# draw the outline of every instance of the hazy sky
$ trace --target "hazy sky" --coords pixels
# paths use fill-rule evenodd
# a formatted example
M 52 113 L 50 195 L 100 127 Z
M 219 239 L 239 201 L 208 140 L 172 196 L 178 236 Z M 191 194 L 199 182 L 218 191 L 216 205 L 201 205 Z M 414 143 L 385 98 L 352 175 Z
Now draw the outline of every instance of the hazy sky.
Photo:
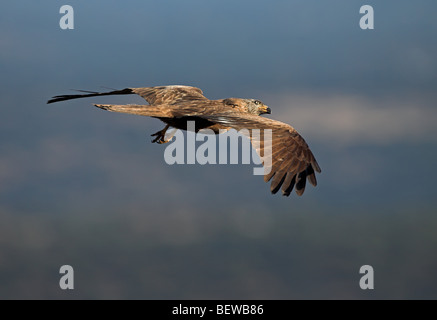
M 0 6 L 0 211 L 37 217 L 46 212 L 62 215 L 127 208 L 146 208 L 151 215 L 156 210 L 202 213 L 208 207 L 218 208 L 226 202 L 226 212 L 245 212 L 249 211 L 290 213 L 316 211 L 340 211 L 361 215 L 402 209 L 413 215 L 420 209 L 433 210 L 437 207 L 436 179 L 437 145 L 437 29 L 435 1 L 252 1 L 96 1 L 4 1 Z M 150 143 L 150 134 L 164 127 L 158 120 L 105 112 L 93 107 L 91 103 L 137 103 L 143 100 L 133 96 L 95 98 L 45 105 L 50 96 L 71 93 L 70 89 L 103 90 L 169 84 L 186 84 L 200 87 L 208 98 L 244 97 L 260 99 L 272 108 L 271 118 L 290 123 L 303 135 L 313 151 L 322 169 L 317 188 L 308 187 L 303 197 L 272 195 L 261 177 L 251 175 L 251 166 L 193 165 L 168 166 L 164 161 L 164 146 Z M 359 8 L 365 4 L 372 5 L 375 12 L 375 30 L 361 30 Z M 74 30 L 61 30 L 59 26 L 61 4 L 70 4 L 74 9 Z
M 74 9 L 74 30 L 60 30 L 59 2 L 52 1 L 41 3 L 17 1 L 3 4 L 0 23 L 2 80 L 1 93 L 1 113 L 0 200 L 13 206 L 18 205 L 14 199 L 26 191 L 32 204 L 32 194 L 59 192 L 61 198 L 73 192 L 64 182 L 73 177 L 82 188 L 90 188 L 97 174 L 106 182 L 105 187 L 117 194 L 119 187 L 113 182 L 126 179 L 127 187 L 142 195 L 145 187 L 139 177 L 137 183 L 128 179 L 130 175 L 156 177 L 157 190 L 162 189 L 160 176 L 174 170 L 169 189 L 180 184 L 205 185 L 209 175 L 224 177 L 226 169 L 219 167 L 196 168 L 186 182 L 186 167 L 170 168 L 162 161 L 163 147 L 150 144 L 145 134 L 156 132 L 159 121 L 104 113 L 89 106 L 96 101 L 142 101 L 130 96 L 107 99 L 81 100 L 46 106 L 45 102 L 50 96 L 69 92 L 70 88 L 102 90 L 102 86 L 116 88 L 170 84 L 187 84 L 201 87 L 209 98 L 220 98 L 232 96 L 260 98 L 273 109 L 272 117 L 292 124 L 307 139 L 323 169 L 318 190 L 308 192 L 307 196 L 335 203 L 340 192 L 358 200 L 367 195 L 365 203 L 374 202 L 384 193 L 383 200 L 391 203 L 419 201 L 434 204 L 432 182 L 436 176 L 432 169 L 436 159 L 435 93 L 437 68 L 437 33 L 432 9 L 437 7 L 432 1 L 420 1 L 414 4 L 404 1 L 373 3 L 375 12 L 375 30 L 359 29 L 359 1 L 310 2 L 306 1 L 183 1 L 131 1 L 124 3 L 114 1 L 70 2 Z M 269 196 L 267 186 L 256 177 L 250 177 L 250 197 L 254 193 L 259 201 L 280 201 Z M 218 182 L 217 189 L 234 194 L 243 187 L 239 182 L 250 170 L 243 167 L 244 174 L 226 176 L 235 180 L 235 190 L 230 190 Z M 124 158 L 130 163 L 127 168 L 116 162 Z M 40 179 L 45 179 L 43 191 L 39 186 Z M 400 182 L 406 186 L 400 190 L 396 187 Z M 427 175 L 416 175 L 419 168 Z M 196 192 L 211 193 L 207 188 Z M 77 175 L 82 169 L 87 174 Z

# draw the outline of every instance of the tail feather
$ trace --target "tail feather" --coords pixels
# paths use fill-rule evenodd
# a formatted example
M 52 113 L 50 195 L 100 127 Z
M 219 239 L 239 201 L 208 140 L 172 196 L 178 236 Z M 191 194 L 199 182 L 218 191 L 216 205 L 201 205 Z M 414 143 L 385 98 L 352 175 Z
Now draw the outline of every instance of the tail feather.
M 64 95 L 54 96 L 52 99 L 48 100 L 47 104 L 68 100 L 80 98 L 93 97 L 97 96 L 112 95 L 119 95 L 134 94 L 134 92 L 129 88 L 125 88 L 127 89 L 118 90 L 107 92 L 97 92 L 81 90 L 75 90 L 81 92 L 85 92 L 86 94 Z

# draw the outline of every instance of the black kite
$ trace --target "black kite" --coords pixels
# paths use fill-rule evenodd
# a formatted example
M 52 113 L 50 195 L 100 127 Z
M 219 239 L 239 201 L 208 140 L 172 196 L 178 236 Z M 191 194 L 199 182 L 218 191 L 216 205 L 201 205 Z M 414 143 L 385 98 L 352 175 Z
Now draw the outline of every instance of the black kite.
M 216 100 L 208 100 L 199 88 L 178 85 L 138 88 L 129 88 L 101 93 L 97 92 L 83 91 L 85 94 L 54 96 L 48 103 L 80 98 L 109 95 L 138 94 L 147 101 L 150 105 L 137 105 L 133 104 L 121 105 L 94 104 L 98 107 L 105 110 L 154 117 L 166 123 L 165 128 L 152 135 L 157 137 L 152 142 L 166 143 L 165 134 L 169 127 L 185 130 L 187 129 L 187 121 L 195 121 L 196 132 L 202 129 L 211 129 L 217 134 L 223 129 L 228 130 L 232 128 L 238 130 L 267 129 L 272 129 L 272 166 L 270 172 L 263 177 L 266 182 L 271 181 L 271 191 L 274 195 L 282 187 L 282 194 L 288 197 L 294 187 L 297 194 L 302 195 L 305 188 L 307 179 L 313 186 L 317 185 L 315 172 L 322 172 L 311 151 L 305 141 L 294 128 L 287 124 L 259 116 L 263 114 L 270 114 L 271 110 L 259 100 L 232 98 Z M 255 136 L 250 136 L 252 143 L 256 148 L 258 155 L 264 155 L 264 140 L 259 138 L 254 142 Z

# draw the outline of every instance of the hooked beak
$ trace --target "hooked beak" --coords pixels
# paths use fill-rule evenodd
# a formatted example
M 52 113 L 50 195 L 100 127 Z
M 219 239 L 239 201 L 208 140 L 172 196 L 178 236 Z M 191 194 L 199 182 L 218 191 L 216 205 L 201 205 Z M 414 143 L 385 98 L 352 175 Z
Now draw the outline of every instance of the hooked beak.
M 264 105 L 262 109 L 264 115 L 265 114 L 271 114 L 271 109 L 269 107 L 265 106 Z

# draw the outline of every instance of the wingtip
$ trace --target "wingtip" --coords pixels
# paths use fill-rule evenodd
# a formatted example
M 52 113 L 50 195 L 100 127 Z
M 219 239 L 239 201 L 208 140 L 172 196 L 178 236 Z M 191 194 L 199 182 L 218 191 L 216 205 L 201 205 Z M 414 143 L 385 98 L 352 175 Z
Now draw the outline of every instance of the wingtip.
M 48 104 L 54 103 L 57 102 L 66 100 L 63 98 L 66 96 L 54 96 L 48 100 L 47 103 Z
M 96 104 L 92 104 L 96 107 L 104 110 L 111 111 L 112 111 L 112 105 Z
M 311 164 L 313 168 L 316 172 L 321 173 L 321 169 L 316 160 L 314 159 Z
M 107 110 L 106 106 L 101 104 L 93 104 L 93 106 L 94 106 L 101 109 Z
M 298 196 L 302 196 L 304 194 L 305 188 L 303 189 L 296 189 L 296 193 Z

